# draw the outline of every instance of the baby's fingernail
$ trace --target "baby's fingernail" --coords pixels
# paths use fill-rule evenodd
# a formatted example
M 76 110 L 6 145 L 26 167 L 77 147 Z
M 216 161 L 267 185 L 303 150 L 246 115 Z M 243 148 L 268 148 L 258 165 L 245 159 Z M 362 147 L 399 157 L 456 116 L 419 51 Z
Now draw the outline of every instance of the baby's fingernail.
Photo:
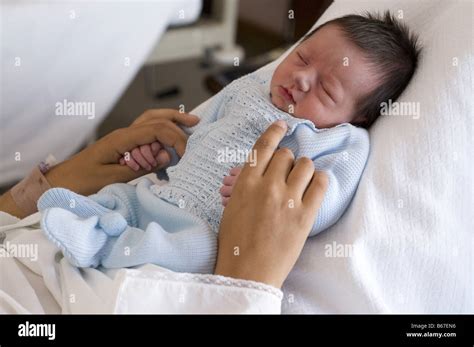
M 287 128 L 287 123 L 283 120 L 278 120 L 278 121 L 274 123 L 276 125 L 286 130 Z

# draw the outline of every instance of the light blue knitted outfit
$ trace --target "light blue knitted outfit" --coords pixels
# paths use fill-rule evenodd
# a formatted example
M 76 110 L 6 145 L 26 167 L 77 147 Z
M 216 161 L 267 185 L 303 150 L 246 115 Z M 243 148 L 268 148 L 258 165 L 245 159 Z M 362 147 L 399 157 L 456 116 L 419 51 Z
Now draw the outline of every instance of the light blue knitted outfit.
M 190 134 L 184 156 L 178 162 L 175 152 L 172 164 L 166 171 L 170 181 L 162 185 L 156 185 L 144 177 L 136 187 L 128 184 L 111 184 L 92 196 L 85 197 L 61 188 L 53 188 L 44 193 L 38 202 L 38 209 L 43 212 L 41 224 L 46 235 L 60 248 L 71 263 L 79 267 L 96 267 L 101 265 L 108 268 L 129 267 L 151 262 L 175 271 L 188 272 L 213 273 L 217 251 L 217 234 L 223 210 L 219 191 L 223 178 L 232 168 L 243 164 L 243 157 L 232 158 L 226 155 L 250 151 L 258 137 L 276 120 L 283 119 L 288 123 L 288 131 L 280 146 L 290 148 L 297 158 L 304 156 L 311 158 L 317 170 L 323 170 L 329 175 L 329 186 L 310 235 L 315 235 L 335 223 L 347 208 L 355 192 L 369 154 L 369 141 L 367 131 L 349 124 L 343 124 L 327 129 L 317 129 L 310 121 L 296 118 L 278 109 L 270 102 L 269 89 L 272 71 L 262 69 L 235 81 L 194 112 L 202 119 L 197 126 L 184 130 Z M 226 159 L 239 159 L 234 162 Z

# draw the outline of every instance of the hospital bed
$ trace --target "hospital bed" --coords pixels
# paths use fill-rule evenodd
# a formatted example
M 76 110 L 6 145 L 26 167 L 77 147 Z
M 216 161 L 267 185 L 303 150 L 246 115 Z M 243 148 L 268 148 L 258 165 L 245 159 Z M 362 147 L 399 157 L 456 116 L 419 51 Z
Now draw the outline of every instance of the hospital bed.
M 348 1 L 340 0 L 335 2 L 315 25 L 344 14 L 369 10 L 391 10 L 419 33 L 424 49 L 420 67 L 409 87 L 400 98 L 400 102 L 416 101 L 421 105 L 420 117 L 382 116 L 370 130 L 371 154 L 357 192 L 349 208 L 338 223 L 325 232 L 307 241 L 300 258 L 284 285 L 283 313 L 474 313 L 473 288 L 473 224 L 472 215 L 473 197 L 472 162 L 468 152 L 472 147 L 472 84 L 474 56 L 472 49 L 472 3 L 464 1 L 402 1 L 396 0 L 364 1 Z M 111 283 L 112 272 L 105 274 L 94 269 L 83 269 L 80 274 L 82 281 L 68 282 L 67 290 L 79 292 L 88 283 L 87 291 L 103 283 Z M 57 309 L 52 298 L 58 295 L 53 287 L 52 294 L 43 289 L 42 308 Z M 24 235 L 24 240 L 36 241 L 42 235 L 40 231 Z M 76 307 L 74 312 L 87 312 L 95 304 L 92 300 L 90 305 Z M 16 282 L 12 276 L 7 288 L 13 292 L 16 283 L 24 285 L 24 280 Z M 283 57 L 263 68 L 274 69 Z M 36 278 L 27 290 L 33 291 L 40 280 Z M 2 265 L 1 271 L 14 276 L 7 265 Z M 33 215 L 22 221 L 26 224 L 35 219 Z

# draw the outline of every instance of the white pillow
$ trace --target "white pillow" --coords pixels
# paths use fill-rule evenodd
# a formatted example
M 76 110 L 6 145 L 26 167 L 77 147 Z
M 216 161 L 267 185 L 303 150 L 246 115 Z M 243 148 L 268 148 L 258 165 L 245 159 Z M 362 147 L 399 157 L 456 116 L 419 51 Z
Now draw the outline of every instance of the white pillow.
M 337 224 L 327 231 L 308 241 L 299 260 L 284 286 L 285 297 L 283 303 L 283 312 L 321 312 L 325 313 L 354 312 L 402 312 L 439 313 L 474 312 L 473 265 L 473 169 L 468 150 L 473 148 L 472 133 L 473 60 L 472 43 L 472 3 L 467 1 L 336 1 L 316 24 L 342 15 L 370 10 L 390 10 L 396 15 L 402 15 L 405 22 L 419 34 L 424 48 L 420 66 L 411 83 L 398 101 L 420 103 L 420 116 L 382 116 L 370 130 L 371 152 L 368 163 L 356 194 L 349 209 Z

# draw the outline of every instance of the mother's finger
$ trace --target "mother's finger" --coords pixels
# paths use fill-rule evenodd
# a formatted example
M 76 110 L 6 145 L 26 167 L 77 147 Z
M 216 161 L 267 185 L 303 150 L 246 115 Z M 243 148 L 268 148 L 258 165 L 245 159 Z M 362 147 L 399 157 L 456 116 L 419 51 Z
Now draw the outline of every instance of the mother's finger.
M 300 157 L 296 162 L 293 168 L 288 176 L 287 183 L 288 186 L 300 200 L 302 200 L 304 193 L 308 187 L 311 181 L 314 174 L 314 164 L 310 158 L 304 157 Z
M 141 124 L 149 124 L 157 121 L 164 120 L 169 120 L 175 122 L 173 123 L 181 124 L 185 126 L 190 127 L 195 125 L 199 122 L 200 118 L 192 114 L 184 113 L 174 109 L 151 109 L 146 111 L 132 123 L 133 126 Z
M 267 169 L 264 174 L 270 181 L 275 182 L 281 182 L 285 183 L 290 172 L 293 167 L 294 161 L 294 154 L 290 149 L 286 148 L 279 148 L 275 153 L 268 165 Z
M 286 134 L 287 126 L 286 122 L 281 120 L 271 124 L 268 128 L 259 138 L 252 149 L 256 155 L 256 166 L 250 166 L 249 162 L 246 163 L 240 175 L 254 175 L 263 176 L 264 173 L 279 143 Z
M 123 166 L 119 164 L 110 164 L 108 165 L 103 165 L 100 167 L 100 171 L 97 176 L 97 180 L 103 180 L 103 183 L 100 184 L 104 186 L 113 182 L 117 183 L 120 182 L 127 182 L 131 180 L 142 176 L 150 173 L 151 172 L 139 167 L 136 170 L 132 169 L 128 166 Z
M 165 124 L 152 124 L 140 125 L 116 130 L 106 136 L 97 142 L 95 154 L 100 156 L 101 163 L 117 163 L 119 159 L 124 153 L 128 152 L 137 147 L 157 141 L 164 145 L 174 148 L 179 156 L 183 155 L 185 151 L 187 140 L 187 135 L 177 126 L 170 122 Z
M 321 171 L 314 171 L 314 173 L 311 181 L 303 196 L 303 205 L 311 210 L 318 211 L 322 203 L 325 193 L 327 189 L 329 180 L 327 174 Z

